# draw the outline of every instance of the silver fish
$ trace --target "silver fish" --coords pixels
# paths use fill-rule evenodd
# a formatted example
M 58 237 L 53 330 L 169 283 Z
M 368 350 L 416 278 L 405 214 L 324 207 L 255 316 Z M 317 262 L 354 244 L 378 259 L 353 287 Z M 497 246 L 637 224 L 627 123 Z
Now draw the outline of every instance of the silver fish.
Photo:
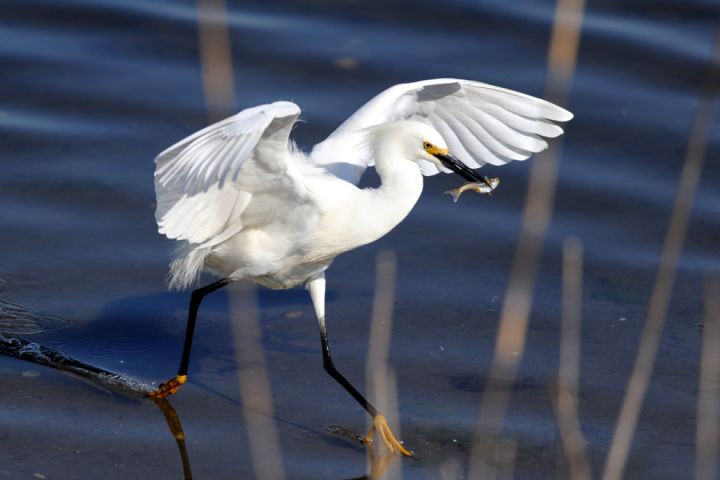
M 499 178 L 492 178 L 487 180 L 489 184 L 481 183 L 468 183 L 459 187 L 445 192 L 449 194 L 453 197 L 453 202 L 456 203 L 463 192 L 469 190 L 473 190 L 481 194 L 489 195 L 493 192 L 500 182 Z

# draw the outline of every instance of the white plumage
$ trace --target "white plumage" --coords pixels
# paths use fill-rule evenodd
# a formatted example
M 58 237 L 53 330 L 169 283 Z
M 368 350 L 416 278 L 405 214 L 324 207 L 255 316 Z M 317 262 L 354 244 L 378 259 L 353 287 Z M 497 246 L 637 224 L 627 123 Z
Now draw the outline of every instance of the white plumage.
M 307 156 L 294 148 L 288 137 L 301 109 L 292 102 L 278 102 L 251 108 L 198 132 L 165 150 L 156 159 L 155 184 L 157 199 L 156 217 L 160 233 L 182 242 L 170 269 L 169 286 L 184 289 L 192 284 L 204 268 L 224 278 L 192 292 L 184 348 L 177 376 L 160 385 L 150 396 L 162 397 L 175 393 L 187 379 L 192 338 L 199 306 L 204 296 L 241 277 L 275 289 L 305 284 L 311 296 L 320 328 L 324 369 L 373 416 L 373 427 L 365 438 L 369 442 L 377 430 L 390 450 L 411 455 L 393 435 L 384 417 L 333 367 L 325 324 L 325 271 L 337 255 L 379 239 L 403 220 L 418 200 L 423 188 L 423 176 L 452 171 L 490 191 L 496 183 L 472 171 L 486 163 L 501 165 L 512 160 L 523 160 L 548 146 L 543 137 L 557 137 L 563 130 L 552 121 L 567 121 L 573 117 L 568 111 L 539 99 L 482 83 L 451 79 L 440 79 L 393 86 L 365 104 Z M 361 189 L 356 186 L 364 170 L 373 164 L 382 182 L 377 189 Z
M 512 160 L 523 160 L 547 147 L 544 137 L 556 137 L 564 131 L 552 121 L 567 121 L 573 117 L 568 111 L 540 99 L 483 83 L 453 79 L 437 79 L 392 86 L 363 106 L 308 155 L 294 150 L 288 136 L 301 110 L 292 102 L 277 102 L 250 108 L 202 130 L 166 149 L 156 159 L 155 182 L 159 231 L 167 237 L 183 241 L 170 270 L 169 286 L 184 289 L 194 282 L 203 268 L 232 279 L 247 278 L 273 288 L 289 288 L 321 275 L 336 255 L 381 237 L 406 216 L 422 191 L 421 173 L 427 175 L 451 171 L 439 161 L 419 148 L 425 140 L 440 148 L 447 148 L 471 169 L 486 164 L 501 165 Z M 375 164 L 383 184 L 377 189 L 359 189 L 355 186 L 366 168 Z

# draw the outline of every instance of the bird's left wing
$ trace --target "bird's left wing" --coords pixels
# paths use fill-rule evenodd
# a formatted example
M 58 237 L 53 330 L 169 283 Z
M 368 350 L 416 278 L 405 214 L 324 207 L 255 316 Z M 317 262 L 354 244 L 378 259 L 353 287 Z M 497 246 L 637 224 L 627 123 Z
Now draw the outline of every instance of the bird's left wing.
M 300 113 L 299 106 L 290 102 L 277 102 L 250 108 L 197 132 L 165 150 L 156 157 L 155 186 L 157 200 L 156 217 L 160 233 L 172 239 L 185 240 L 200 247 L 218 244 L 243 228 L 241 216 L 254 195 L 273 189 L 288 195 L 299 197 L 303 195 L 304 187 L 288 148 L 288 138 L 292 127 Z
M 555 122 L 569 121 L 573 116 L 570 112 L 547 101 L 507 89 L 479 82 L 457 79 L 433 79 L 391 86 L 364 105 L 350 117 L 323 142 L 315 146 L 311 155 L 312 160 L 346 180 L 357 183 L 366 167 L 372 165 L 371 153 L 364 147 L 363 129 L 384 123 L 401 120 L 414 120 L 432 125 L 445 139 L 451 152 L 472 169 L 486 164 L 501 165 L 513 160 L 523 160 L 547 147 L 547 143 L 542 137 L 555 138 L 564 132 Z M 424 161 L 421 165 L 424 175 L 433 175 L 440 171 L 436 165 Z

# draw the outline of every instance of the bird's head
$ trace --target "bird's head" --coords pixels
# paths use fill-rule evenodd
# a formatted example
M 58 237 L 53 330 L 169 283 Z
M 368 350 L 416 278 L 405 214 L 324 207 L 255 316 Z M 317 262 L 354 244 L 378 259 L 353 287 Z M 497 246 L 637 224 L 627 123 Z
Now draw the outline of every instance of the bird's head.
M 403 157 L 416 162 L 423 160 L 434 164 L 442 170 L 450 169 L 470 182 L 478 182 L 490 186 L 489 180 L 468 167 L 461 161 L 451 154 L 446 142 L 440 133 L 431 126 L 420 122 L 410 121 L 397 122 L 391 133 L 394 141 L 399 143 Z

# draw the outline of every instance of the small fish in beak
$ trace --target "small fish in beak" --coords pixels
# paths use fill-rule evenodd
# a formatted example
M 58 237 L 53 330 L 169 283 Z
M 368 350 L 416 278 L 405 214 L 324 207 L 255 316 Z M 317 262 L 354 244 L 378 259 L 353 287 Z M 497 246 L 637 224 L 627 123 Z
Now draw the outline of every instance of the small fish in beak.
M 500 182 L 499 178 L 491 178 L 486 180 L 488 182 L 476 183 L 468 183 L 457 188 L 444 192 L 453 196 L 453 202 L 457 203 L 462 193 L 468 190 L 473 190 L 480 194 L 491 195 L 495 188 L 498 186 Z
M 452 194 L 454 202 L 457 202 L 461 194 L 467 190 L 473 190 L 479 193 L 489 195 L 492 193 L 499 183 L 499 179 L 495 178 L 491 179 L 481 175 L 470 168 L 457 158 L 449 154 L 448 150 L 435 148 L 430 145 L 428 152 L 436 157 L 444 166 L 470 182 L 472 182 L 444 193 Z

